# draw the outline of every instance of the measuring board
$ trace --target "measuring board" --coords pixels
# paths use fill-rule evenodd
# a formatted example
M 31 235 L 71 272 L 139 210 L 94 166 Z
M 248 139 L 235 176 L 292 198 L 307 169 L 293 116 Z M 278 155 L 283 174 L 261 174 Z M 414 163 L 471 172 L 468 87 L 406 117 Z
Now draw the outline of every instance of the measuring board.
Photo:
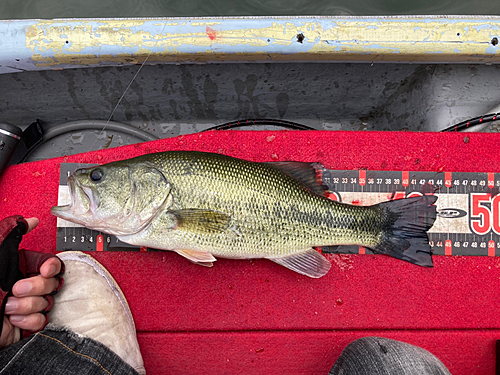
M 81 225 L 73 223 L 63 219 L 57 218 L 57 250 L 62 251 L 72 250 L 85 251 L 147 251 L 148 249 L 130 245 L 119 240 L 114 236 L 99 231 L 91 230 Z M 67 178 L 78 169 L 94 166 L 96 164 L 62 163 L 60 167 L 60 179 L 58 197 L 58 205 L 63 205 L 71 203 L 69 188 L 67 184 Z
M 500 255 L 500 195 L 498 194 L 500 186 L 500 173 L 430 172 L 349 170 L 331 170 L 323 169 L 321 173 L 323 184 L 328 186 L 330 198 L 341 202 L 360 205 L 370 205 L 385 201 L 421 195 L 437 195 L 437 218 L 433 226 L 428 232 L 429 242 L 435 255 L 458 255 L 491 256 Z M 91 230 L 79 225 L 57 218 L 57 250 L 106 251 L 147 251 L 151 250 L 123 243 L 114 236 Z M 69 189 L 67 185 L 67 177 L 77 169 L 90 166 L 73 163 L 62 163 L 59 189 L 58 206 L 70 203 Z M 352 246 L 323 247 L 322 253 L 372 253 L 368 248 Z

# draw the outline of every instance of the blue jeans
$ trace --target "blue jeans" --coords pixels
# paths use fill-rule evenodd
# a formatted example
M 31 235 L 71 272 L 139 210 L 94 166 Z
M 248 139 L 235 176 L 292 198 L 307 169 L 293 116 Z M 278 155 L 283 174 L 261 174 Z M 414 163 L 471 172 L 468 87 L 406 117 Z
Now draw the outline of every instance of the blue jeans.
M 451 375 L 442 362 L 429 352 L 421 348 L 399 341 L 377 337 L 365 337 L 354 341 L 345 348 L 336 362 L 330 371 L 329 375 Z
M 137 375 L 136 371 L 107 347 L 89 338 L 81 336 L 62 328 L 50 324 L 42 331 L 32 335 L 17 343 L 0 350 L 0 375 L 6 374 L 13 375 L 19 374 L 28 375 L 67 375 L 76 374 L 80 375 L 103 374 Z M 366 337 L 357 340 L 348 345 L 330 371 L 329 375 L 451 375 L 445 366 L 435 357 L 424 349 L 394 340 L 376 337 Z
M 138 374 L 134 369 L 108 348 L 98 342 L 86 337 L 78 335 L 68 330 L 49 324 L 45 329 L 1 350 L 0 351 L 0 375 L 8 374 L 13 375 L 19 374 L 28 375 L 66 375 L 115 374 L 134 375 Z

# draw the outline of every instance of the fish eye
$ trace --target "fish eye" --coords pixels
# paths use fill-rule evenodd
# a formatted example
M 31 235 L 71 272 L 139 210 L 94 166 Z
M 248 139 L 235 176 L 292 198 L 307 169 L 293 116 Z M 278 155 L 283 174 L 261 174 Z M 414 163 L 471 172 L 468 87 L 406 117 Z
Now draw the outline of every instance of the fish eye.
M 104 175 L 101 169 L 94 169 L 90 174 L 90 179 L 95 182 L 98 182 L 102 180 L 104 176 Z

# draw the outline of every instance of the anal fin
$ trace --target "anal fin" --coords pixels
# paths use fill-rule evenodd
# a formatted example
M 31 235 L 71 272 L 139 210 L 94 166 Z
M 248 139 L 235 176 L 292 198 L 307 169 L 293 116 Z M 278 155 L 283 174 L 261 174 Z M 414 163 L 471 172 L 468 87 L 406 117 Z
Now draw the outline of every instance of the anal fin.
M 324 256 L 314 249 L 312 249 L 298 254 L 295 254 L 281 258 L 268 259 L 289 269 L 312 278 L 318 278 L 323 276 L 331 269 L 331 264 Z
M 213 262 L 195 262 L 193 263 L 201 266 L 208 267 L 208 268 L 213 267 Z
M 212 262 L 216 261 L 216 258 L 211 254 L 207 252 L 186 249 L 182 249 L 180 250 L 175 250 L 178 254 L 184 257 L 197 264 L 202 265 L 209 267 L 210 267 L 214 264 Z

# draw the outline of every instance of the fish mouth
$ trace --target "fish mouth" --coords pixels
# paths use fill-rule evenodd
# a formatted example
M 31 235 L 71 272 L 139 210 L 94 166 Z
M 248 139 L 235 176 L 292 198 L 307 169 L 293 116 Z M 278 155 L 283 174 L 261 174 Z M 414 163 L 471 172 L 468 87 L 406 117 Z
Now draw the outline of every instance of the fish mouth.
M 84 189 L 77 181 L 74 176 L 70 176 L 68 179 L 69 194 L 71 199 L 71 203 L 64 205 L 59 206 L 55 206 L 51 208 L 51 214 L 57 217 L 73 221 L 78 217 L 87 214 L 91 209 L 93 201 L 91 197 L 88 193 L 91 193 L 90 189 Z

